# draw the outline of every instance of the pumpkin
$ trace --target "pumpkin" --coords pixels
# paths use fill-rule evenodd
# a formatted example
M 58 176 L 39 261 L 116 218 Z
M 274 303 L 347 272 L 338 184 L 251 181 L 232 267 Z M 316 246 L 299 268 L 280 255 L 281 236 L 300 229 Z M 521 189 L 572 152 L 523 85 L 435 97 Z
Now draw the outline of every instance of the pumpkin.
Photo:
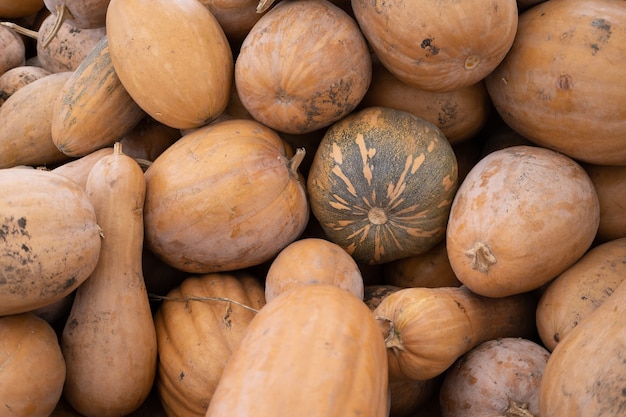
M 480 160 L 468 174 L 455 195 L 448 222 L 446 244 L 451 267 L 460 281 L 478 294 L 493 297 L 500 297 L 534 290 L 547 283 L 574 263 L 587 251 L 594 239 L 599 224 L 599 202 L 594 186 L 583 168 L 569 157 L 545 148 L 521 145 L 508 147 L 491 153 Z
M 152 388 L 156 371 L 157 347 L 155 329 L 142 271 L 143 225 L 142 211 L 145 192 L 144 173 L 136 162 L 122 152 L 121 146 L 117 143 L 112 154 L 103 157 L 91 168 L 86 185 L 86 192 L 95 209 L 103 236 L 98 263 L 88 279 L 77 289 L 70 313 L 62 330 L 61 345 L 68 369 L 63 396 L 75 410 L 87 417 L 101 417 L 126 415 L 137 409 L 146 399 Z
M 398 79 L 379 62 L 375 61 L 373 68 L 372 82 L 359 106 L 363 107 L 380 106 L 393 108 L 406 111 L 433 123 L 439 128 L 451 144 L 459 143 L 472 138 L 485 126 L 491 111 L 491 103 L 484 82 L 480 81 L 474 84 L 447 92 L 433 92 L 410 86 Z
M 518 13 L 516 0 L 492 1 L 450 2 L 443 4 L 439 1 L 397 0 L 391 3 L 379 1 L 351 0 L 354 15 L 375 54 L 389 71 L 400 80 L 407 84 L 420 89 L 437 92 L 451 91 L 470 86 L 482 80 L 495 69 L 504 58 L 513 43 L 518 23 Z
M 246 273 L 214 273 L 186 278 L 180 285 L 168 292 L 155 316 L 155 323 L 158 345 L 158 371 L 156 385 L 161 403 L 169 417 L 204 416 L 208 407 L 225 365 L 245 334 L 248 324 L 265 303 L 263 284 L 255 277 Z
M 518 294 L 500 298 L 484 297 L 473 292 L 465 286 L 428 288 L 423 287 L 403 288 L 394 292 L 383 299 L 373 312 L 385 337 L 390 379 L 426 380 L 440 376 L 460 357 L 482 342 L 503 337 L 522 337 L 529 338 L 535 335 L 535 319 L 536 297 L 531 293 Z
M 0 107 L 4 102 L 4 101 L 20 88 L 46 75 L 50 75 L 51 73 L 43 68 L 30 65 L 22 65 L 17 67 L 16 67 L 9 70 L 0 75 Z
M 531 340 L 523 338 L 500 338 L 483 342 L 457 360 L 445 374 L 439 395 L 442 410 L 441 417 L 514 416 L 539 416 L 539 389 L 544 369 L 551 353 L 541 345 Z
M 0 390 L 0 402 L 2 406 L 2 415 L 16 417 L 48 417 L 54 409 L 62 394 L 66 370 L 64 359 L 58 341 L 57 336 L 52 327 L 44 320 L 29 312 L 19 314 L 0 316 Z
M 0 75 L 2 75 L 9 70 L 16 67 L 25 65 L 25 56 L 26 52 L 25 48 L 25 44 L 21 37 L 6 26 L 0 25 L 0 50 L 2 51 L 2 55 L 0 59 Z
M 554 417 L 581 417 L 586 416 L 609 417 L 624 415 L 624 381 L 625 369 L 624 352 L 626 348 L 626 334 L 623 330 L 626 325 L 626 283 L 622 282 L 608 299 L 563 338 L 552 352 L 544 369 L 539 392 L 539 415 Z
M 54 164 L 70 160 L 68 156 L 59 151 L 52 140 L 51 131 L 51 121 L 53 113 L 53 103 L 65 83 L 71 76 L 72 72 L 61 72 L 45 76 L 24 86 L 11 95 L 0 108 L 0 168 L 8 168 L 18 165 L 39 165 Z
M 309 208 L 303 180 L 297 170 L 303 154 L 299 151 L 291 159 L 287 159 L 284 143 L 277 133 L 255 121 L 233 119 L 205 126 L 185 135 L 160 154 L 146 171 L 147 192 L 145 206 L 146 245 L 151 251 L 166 263 L 178 269 L 193 273 L 205 273 L 234 270 L 254 266 L 270 260 L 283 248 L 298 238 L 305 228 L 309 217 Z
M 281 294 L 266 304 L 250 322 L 246 332 L 224 369 L 206 413 L 206 417 L 233 415 L 279 416 L 302 415 L 313 417 L 344 417 L 350 415 L 381 417 L 388 415 L 388 378 L 384 342 L 371 311 L 361 300 L 349 292 L 330 284 L 297 286 Z
M 454 152 L 445 137 L 435 125 L 407 112 L 383 107 L 369 107 L 354 113 L 335 123 L 327 130 L 316 151 L 307 179 L 311 209 L 329 239 L 343 248 L 359 262 L 366 264 L 380 264 L 426 252 L 444 238 L 451 202 L 457 187 L 457 164 Z
M 84 156 L 64 163 L 53 168 L 51 171 L 64 176 L 76 182 L 81 188 L 85 189 L 88 176 L 91 169 L 102 157 L 113 153 L 113 147 L 105 147 L 92 152 Z
M 44 0 L 45 7 L 58 18 L 62 19 L 72 26 L 82 29 L 91 29 L 104 27 L 106 23 L 106 13 L 110 0 Z
M 166 149 L 180 138 L 181 134 L 180 130 L 165 125 L 148 116 L 143 118 L 140 122 L 122 137 L 119 142 L 123 144 L 124 152 L 128 155 L 138 160 L 152 161 Z
M 68 295 L 85 281 L 96 267 L 101 245 L 98 226 L 94 208 L 83 189 L 66 177 L 49 171 L 30 169 L 11 168 L 0 170 L 0 187 L 2 194 L 0 201 L 0 237 L 3 247 L 0 257 L 1 284 L 0 289 L 0 316 L 30 311 L 53 303 Z
M 353 258 L 339 246 L 327 240 L 319 238 L 304 238 L 291 243 L 281 250 L 271 263 L 265 279 L 265 297 L 268 302 L 274 299 L 277 295 L 298 285 L 316 284 L 325 283 L 335 285 L 350 292 L 362 300 L 364 293 L 363 279 L 359 268 Z
M 404 288 L 409 287 L 433 287 L 460 286 L 461 282 L 457 278 L 452 269 L 447 254 L 445 239 L 423 254 L 400 259 L 383 264 L 383 272 L 384 282 L 390 285 Z
M 215 17 L 219 23 L 234 49 L 239 47 L 245 37 L 254 25 L 263 15 L 263 13 L 257 13 L 257 8 L 258 0 L 240 0 L 236 1 L 228 0 L 199 0 Z
M 542 2 L 520 14 L 518 33 L 510 52 L 502 63 L 486 78 L 486 85 L 494 106 L 505 122 L 524 137 L 541 146 L 555 150 L 580 161 L 602 165 L 626 165 L 626 93 L 623 70 L 626 65 L 626 3 L 618 0 L 559 0 Z
M 129 2 L 122 0 L 111 0 L 107 12 L 107 33 L 112 64 L 122 84 L 133 99 L 147 114 L 165 125 L 179 129 L 196 128 L 208 123 L 219 116 L 228 103 L 233 75 L 233 56 L 224 32 L 215 18 L 205 6 L 196 0 L 182 0 L 174 2 L 166 0 L 145 0 Z
M 620 238 L 626 237 L 626 217 L 624 214 L 626 211 L 626 181 L 626 166 L 613 166 L 585 164 L 583 167 L 590 177 L 598 196 L 600 208 L 600 217 L 598 229 L 596 237 L 596 242 L 601 243 Z
M 280 132 L 296 134 L 308 133 L 325 127 L 346 116 L 354 110 L 366 93 L 371 81 L 371 57 L 365 40 L 355 21 L 344 11 L 326 0 L 299 0 L 280 2 L 264 14 L 249 32 L 242 44 L 235 63 L 235 82 L 242 104 L 256 120 Z
M 112 145 L 139 123 L 145 114 L 125 90 L 116 74 L 111 62 L 107 36 L 104 36 L 84 59 L 59 92 L 54 103 L 51 125 L 52 140 L 62 153 L 72 157 L 80 157 L 103 147 Z
M 40 11 L 44 6 L 43 0 L 23 0 L 19 1 L 11 0 L 2 0 L 0 3 L 0 16 L 3 18 L 14 18 L 25 17 L 33 15 Z
M 626 237 L 603 243 L 592 248 L 579 260 L 549 283 L 543 292 L 538 304 L 536 315 L 537 328 L 543 344 L 551 351 L 564 339 L 569 332 L 584 320 L 608 298 L 626 278 Z

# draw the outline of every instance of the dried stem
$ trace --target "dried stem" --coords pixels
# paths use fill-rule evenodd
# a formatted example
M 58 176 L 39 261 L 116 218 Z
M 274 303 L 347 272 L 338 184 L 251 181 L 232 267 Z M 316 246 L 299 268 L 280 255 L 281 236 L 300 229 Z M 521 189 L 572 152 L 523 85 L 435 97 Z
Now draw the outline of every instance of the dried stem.
M 36 31 L 31 30 L 18 25 L 12 22 L 6 22 L 2 21 L 4 22 L 0 22 L 0 25 L 4 26 L 12 30 L 17 33 L 28 37 L 34 39 L 38 39 L 38 32 Z
M 54 37 L 55 37 L 64 21 L 73 19 L 73 16 L 70 11 L 65 4 L 56 4 L 56 18 L 53 26 L 51 30 L 42 41 L 42 47 L 46 48 Z

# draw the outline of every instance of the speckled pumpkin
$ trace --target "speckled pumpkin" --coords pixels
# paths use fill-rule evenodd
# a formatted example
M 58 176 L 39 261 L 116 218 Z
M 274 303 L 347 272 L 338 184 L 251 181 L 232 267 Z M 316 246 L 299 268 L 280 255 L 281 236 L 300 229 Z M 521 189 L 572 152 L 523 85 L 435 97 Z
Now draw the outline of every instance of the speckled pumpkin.
M 329 128 L 318 146 L 308 177 L 311 209 L 328 238 L 344 248 L 359 262 L 366 264 L 379 264 L 425 252 L 438 243 L 444 236 L 452 198 L 457 188 L 458 167 L 453 150 L 443 134 L 435 125 L 407 112 L 383 107 L 369 107 L 346 117 Z

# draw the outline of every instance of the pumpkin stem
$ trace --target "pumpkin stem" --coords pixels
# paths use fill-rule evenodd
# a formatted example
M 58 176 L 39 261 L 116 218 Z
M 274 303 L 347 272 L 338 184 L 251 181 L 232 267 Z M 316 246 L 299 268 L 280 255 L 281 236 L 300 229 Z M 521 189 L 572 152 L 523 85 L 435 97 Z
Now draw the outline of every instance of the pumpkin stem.
M 192 301 L 221 301 L 230 303 L 235 304 L 253 312 L 257 314 L 259 310 L 253 308 L 244 304 L 228 298 L 224 297 L 206 297 L 194 296 L 180 297 L 162 296 L 150 293 L 149 298 L 153 300 L 179 301 L 189 302 Z
M 386 317 L 380 316 L 375 316 L 375 319 L 378 320 L 380 326 L 383 330 L 383 335 L 385 336 L 385 340 L 384 340 L 386 348 L 392 349 L 395 354 L 399 351 L 405 351 L 399 333 L 395 329 L 394 325 L 393 320 Z
M 496 263 L 497 261 L 496 257 L 493 254 L 490 249 L 485 243 L 481 242 L 475 242 L 474 246 L 470 249 L 465 252 L 465 255 L 471 258 L 472 262 L 472 268 L 477 270 L 483 273 L 487 273 L 490 266 Z
M 295 153 L 293 157 L 289 160 L 288 167 L 289 170 L 291 174 L 297 178 L 299 176 L 298 175 L 297 171 L 304 158 L 306 154 L 305 148 L 301 147 L 302 148 L 297 148 Z
M 72 14 L 65 4 L 56 4 L 56 18 L 53 26 L 51 30 L 42 41 L 42 47 L 46 48 L 53 38 L 55 37 L 64 21 L 74 19 Z
M 532 413 L 528 409 L 528 403 L 520 403 L 513 400 L 509 399 L 509 408 L 505 411 L 504 416 L 509 417 L 534 417 Z
M 256 8 L 256 13 L 262 13 L 264 12 L 272 6 L 275 1 L 276 0 L 260 0 Z
M 25 28 L 16 24 L 12 22 L 6 22 L 2 21 L 4 22 L 0 22 L 0 25 L 4 26 L 10 29 L 19 34 L 24 35 L 28 37 L 33 39 L 37 39 L 38 37 L 38 32 Z
M 119 142 L 115 142 L 114 144 L 113 153 L 116 155 L 120 155 L 123 153 L 122 148 L 122 144 Z

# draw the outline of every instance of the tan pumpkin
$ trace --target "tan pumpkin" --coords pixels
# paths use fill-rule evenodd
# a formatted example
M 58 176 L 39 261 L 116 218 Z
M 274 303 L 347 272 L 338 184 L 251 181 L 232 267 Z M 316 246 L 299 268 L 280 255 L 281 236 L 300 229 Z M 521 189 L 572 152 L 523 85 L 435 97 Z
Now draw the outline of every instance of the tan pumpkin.
M 458 359 L 445 374 L 440 391 L 441 417 L 483 417 L 492 416 L 511 417 L 515 416 L 524 417 L 539 416 L 539 389 L 544 369 L 551 353 L 541 345 L 531 340 L 523 338 L 498 338 L 481 343 Z
M 344 417 L 350 415 L 381 417 L 388 415 L 388 379 L 384 343 L 371 311 L 362 301 L 349 292 L 329 284 L 298 286 L 281 294 L 264 306 L 249 324 L 246 333 L 224 369 L 206 414 L 207 417 L 234 415 L 278 416 L 303 415 L 314 417 Z
M 450 144 L 435 125 L 407 112 L 383 107 L 369 107 L 352 114 L 331 126 L 326 132 L 318 147 L 309 172 L 307 182 L 312 212 L 330 240 L 342 247 L 360 263 L 379 264 L 426 252 L 443 239 L 451 202 L 457 187 L 457 162 Z
M 46 75 L 50 75 L 51 73 L 43 68 L 30 65 L 22 65 L 17 67 L 16 67 L 9 70 L 0 75 L 0 107 L 4 102 L 4 101 L 20 88 Z
M 510 147 L 490 153 L 477 163 L 460 186 L 453 201 L 448 224 L 446 241 L 449 260 L 457 278 L 476 293 L 492 297 L 498 297 L 530 291 L 541 287 L 573 264 L 587 251 L 594 239 L 599 224 L 599 202 L 594 186 L 583 168 L 569 157 L 548 149 L 523 145 Z
M 71 25 L 77 28 L 84 29 L 90 29 L 104 27 L 106 23 L 106 13 L 110 0 L 44 0 L 45 7 L 53 14 L 58 15 L 55 17 L 65 19 Z M 63 18 L 64 12 L 68 14 Z M 62 7 L 67 10 L 61 11 Z
M 105 147 L 90 153 L 84 156 L 64 163 L 53 168 L 51 171 L 64 176 L 76 182 L 81 188 L 85 189 L 88 176 L 91 169 L 102 157 L 113 153 L 113 147 Z
M 0 76 L 12 68 L 25 65 L 26 53 L 25 44 L 21 37 L 10 29 L 0 24 L 0 49 L 2 52 L 0 59 Z
M 30 311 L 53 303 L 68 295 L 84 282 L 96 267 L 101 245 L 98 226 L 94 208 L 83 189 L 69 179 L 58 174 L 43 170 L 10 168 L 0 170 L 0 187 L 2 194 L 0 201 L 0 237 L 3 247 L 0 257 L 1 284 L 0 289 L 0 316 Z
M 44 6 L 43 0 L 23 0 L 19 1 L 11 0 L 0 0 L 0 17 L 7 19 L 31 16 L 41 10 Z
M 410 86 L 397 78 L 379 62 L 375 61 L 373 68 L 372 82 L 359 106 L 363 107 L 378 106 L 388 107 L 409 112 L 434 124 L 439 128 L 451 144 L 459 143 L 472 138 L 485 126 L 491 111 L 491 103 L 484 82 L 480 81 L 474 84 L 447 92 L 434 92 Z
M 115 70 L 125 89 L 140 107 L 153 118 L 166 125 L 180 129 L 197 128 L 217 118 L 224 110 L 228 102 L 233 75 L 233 56 L 224 32 L 211 12 L 198 0 L 182 0 L 174 2 L 166 0 L 145 0 L 129 2 L 122 0 L 111 0 L 107 12 L 107 31 L 111 60 Z
M 137 409 L 146 399 L 152 388 L 156 372 L 157 346 L 154 323 L 142 272 L 143 224 L 143 208 L 145 192 L 144 174 L 137 162 L 123 153 L 118 142 L 112 154 L 103 157 L 91 168 L 86 185 L 86 192 L 95 209 L 103 237 L 98 262 L 90 277 L 78 288 L 61 336 L 61 347 L 68 367 L 63 396 L 73 408 L 87 417 L 124 416 Z
M 362 275 L 358 266 L 352 257 L 339 246 L 327 240 L 319 238 L 302 238 L 291 243 L 281 250 L 271 263 L 265 279 L 265 298 L 269 302 L 279 294 L 299 285 L 320 284 L 324 283 L 335 285 L 350 292 L 360 299 L 364 297 L 364 287 Z
M 371 81 L 371 58 L 366 42 L 356 22 L 343 10 L 326 0 L 299 0 L 280 2 L 268 11 L 254 26 L 243 41 L 235 65 L 235 83 L 242 103 L 255 119 L 272 128 L 282 132 L 296 134 L 308 133 L 330 125 L 352 112 L 366 93 Z
M 527 293 L 498 298 L 485 297 L 474 293 L 465 286 L 429 288 L 421 287 L 400 289 L 385 297 L 373 312 L 385 337 L 390 379 L 426 380 L 440 376 L 460 357 L 482 342 L 502 337 L 522 337 L 529 338 L 535 335 L 535 317 L 536 299 L 534 294 Z
M 352 0 L 354 15 L 374 52 L 386 68 L 400 80 L 414 87 L 435 92 L 452 91 L 478 83 L 494 70 L 503 59 L 513 43 L 517 28 L 518 14 L 516 0 L 497 1 L 447 2 L 443 4 L 439 1 L 398 0 L 392 3 L 381 1 Z
M 215 124 L 211 124 L 186 134 L 158 156 L 146 171 L 147 191 L 145 207 L 146 240 L 148 248 L 168 264 L 183 271 L 201 273 L 235 270 L 257 265 L 272 259 L 279 251 L 299 237 L 307 225 L 309 209 L 303 181 L 296 169 L 303 156 L 300 151 L 291 159 L 287 158 L 284 142 L 274 131 L 253 120 L 228 120 Z
M 0 316 L 0 391 L 0 402 L 2 406 L 2 415 L 14 417 L 49 417 L 61 397 L 66 373 L 66 367 L 56 334 L 53 329 L 46 321 L 29 312 L 20 314 Z
M 569 332 L 583 321 L 609 297 L 626 278 L 626 237 L 606 242 L 594 247 L 579 260 L 549 283 L 543 292 L 538 304 L 536 315 L 537 328 L 543 344 L 551 351 L 564 339 Z
M 539 396 L 539 415 L 554 417 L 581 417 L 585 416 L 610 417 L 624 415 L 624 380 L 625 368 L 624 353 L 626 349 L 626 334 L 623 330 L 626 325 L 626 282 L 622 282 L 611 296 L 567 335 L 553 350 L 544 370 L 541 382 Z
M 200 0 L 216 18 L 234 49 L 237 48 L 254 25 L 264 14 L 257 11 L 258 0 L 239 0 L 235 1 L 229 0 Z
M 486 85 L 494 106 L 506 123 L 522 135 L 538 145 L 556 150 L 577 160 L 600 165 L 626 165 L 626 90 L 624 86 L 623 69 L 626 65 L 626 3 L 618 0 L 559 0 L 543 2 L 527 10 L 519 18 L 519 28 L 513 46 L 504 61 L 486 78 Z
M 585 164 L 583 167 L 590 177 L 598 196 L 600 207 L 600 217 L 598 229 L 596 237 L 596 242 L 601 243 L 620 238 L 626 237 L 626 200 L 626 166 L 617 166 L 595 165 Z
M 93 48 L 76 69 L 59 92 L 54 104 L 51 125 L 52 140 L 62 153 L 72 157 L 80 157 L 106 146 L 111 146 L 138 124 L 145 114 L 130 96 L 122 85 L 111 63 L 107 36 L 105 35 Z
M 215 273 L 189 277 L 167 294 L 155 316 L 159 356 L 156 386 L 160 400 L 169 417 L 204 417 L 225 365 L 243 337 L 250 321 L 265 304 L 263 284 L 255 277 L 246 273 Z
M 68 156 L 59 151 L 52 140 L 51 131 L 51 123 L 53 112 L 53 103 L 65 83 L 71 76 L 72 72 L 61 72 L 45 76 L 22 87 L 9 97 L 0 108 L 0 168 L 8 168 L 18 165 L 51 165 L 69 160 Z

